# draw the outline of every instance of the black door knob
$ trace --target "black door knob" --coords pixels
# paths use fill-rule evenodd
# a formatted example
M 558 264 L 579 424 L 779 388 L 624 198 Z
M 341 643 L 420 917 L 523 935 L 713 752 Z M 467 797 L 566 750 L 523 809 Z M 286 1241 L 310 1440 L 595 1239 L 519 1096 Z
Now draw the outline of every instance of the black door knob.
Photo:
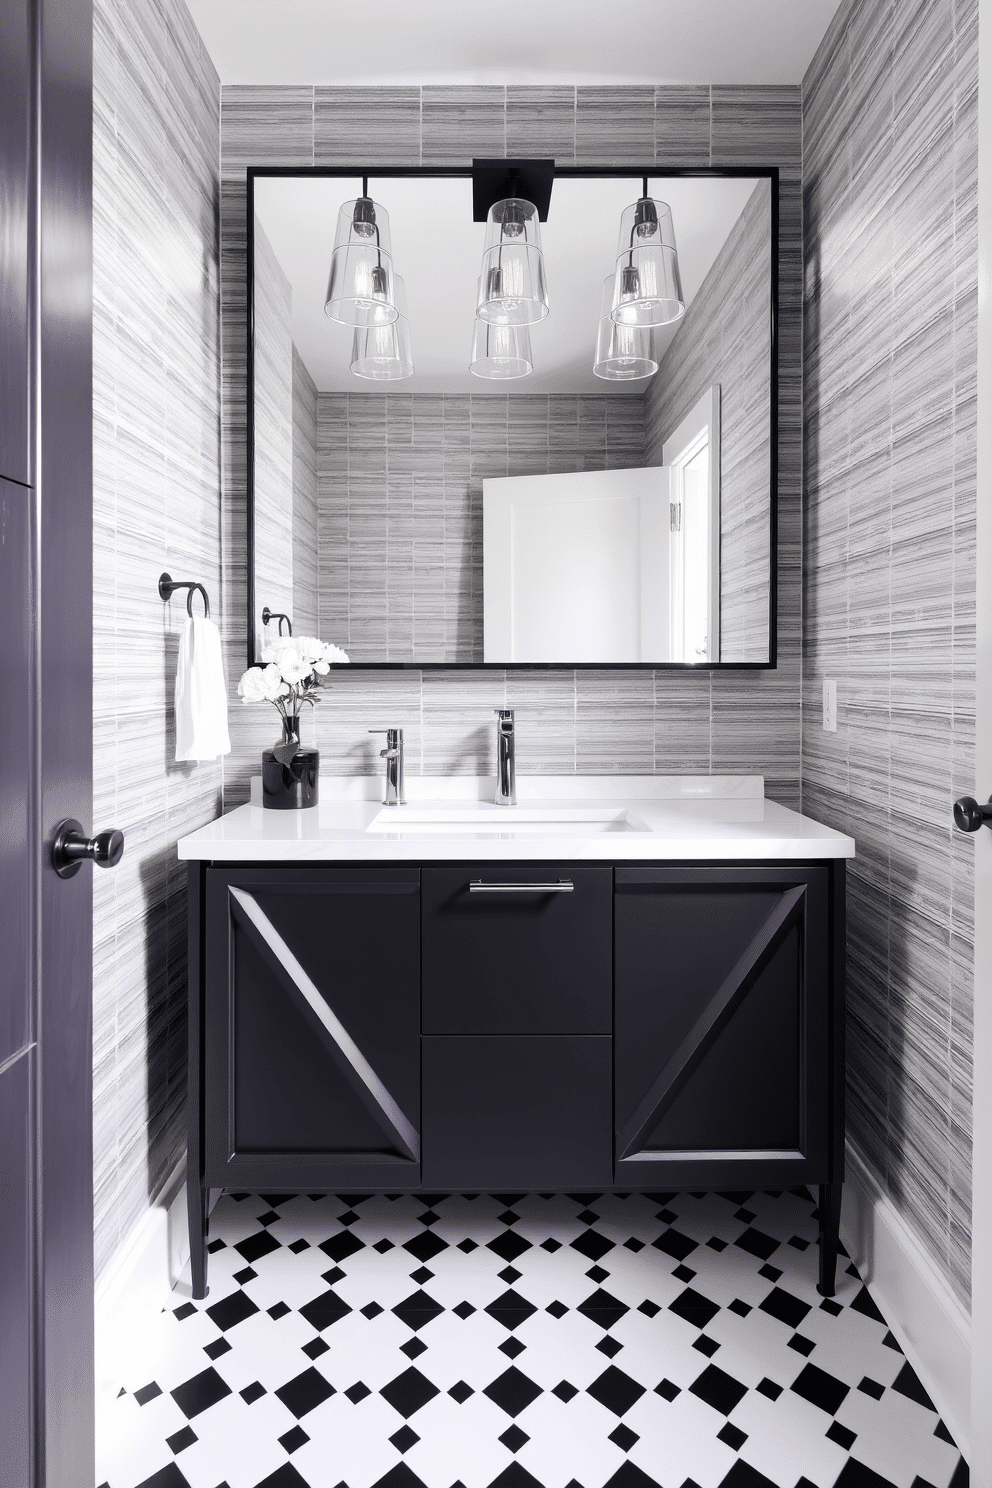
M 953 809 L 955 824 L 961 830 L 967 832 L 976 832 L 984 825 L 992 825 L 992 797 L 988 804 L 982 804 L 971 797 L 962 797 L 955 802 Z
M 52 847 L 52 862 L 56 872 L 60 877 L 67 878 L 77 873 L 83 861 L 89 859 L 99 866 L 106 868 L 116 866 L 121 860 L 124 850 L 124 835 L 119 829 L 107 829 L 87 839 L 80 823 L 73 819 L 65 819 L 57 826 Z

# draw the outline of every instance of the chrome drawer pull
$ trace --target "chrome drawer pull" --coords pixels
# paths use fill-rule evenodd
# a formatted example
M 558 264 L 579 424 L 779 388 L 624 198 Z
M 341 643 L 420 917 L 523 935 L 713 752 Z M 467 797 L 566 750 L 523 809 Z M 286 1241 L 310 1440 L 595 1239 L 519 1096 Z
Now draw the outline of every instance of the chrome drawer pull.
M 471 881 L 469 885 L 469 893 L 572 893 L 575 885 L 569 880 L 559 880 L 555 882 L 518 883 Z

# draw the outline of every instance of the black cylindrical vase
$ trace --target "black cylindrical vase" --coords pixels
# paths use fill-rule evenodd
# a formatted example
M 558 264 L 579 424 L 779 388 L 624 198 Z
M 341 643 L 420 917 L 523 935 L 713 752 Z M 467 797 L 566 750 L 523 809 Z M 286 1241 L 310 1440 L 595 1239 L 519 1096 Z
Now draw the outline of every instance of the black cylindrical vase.
M 299 721 L 297 717 L 283 719 L 283 740 L 279 752 L 286 753 L 288 745 L 296 743 L 296 752 L 285 762 L 280 761 L 273 749 L 263 751 L 262 758 L 262 804 L 265 809 L 286 810 L 303 809 L 318 805 L 319 781 L 319 751 L 301 749 L 298 744 L 299 734 Z

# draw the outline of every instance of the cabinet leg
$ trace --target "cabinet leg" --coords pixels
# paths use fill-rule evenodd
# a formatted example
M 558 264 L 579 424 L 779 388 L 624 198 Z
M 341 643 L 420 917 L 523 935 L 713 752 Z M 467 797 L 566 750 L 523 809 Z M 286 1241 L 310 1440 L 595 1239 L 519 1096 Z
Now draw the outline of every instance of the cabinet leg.
M 189 1173 L 187 1180 L 187 1200 L 190 1247 L 192 1295 L 195 1300 L 203 1300 L 207 1295 L 207 1192 L 198 1173 Z
M 839 1232 L 843 1184 L 836 1182 L 819 1186 L 819 1204 L 820 1226 L 819 1241 L 820 1251 L 818 1292 L 825 1297 L 833 1297 L 835 1290 L 836 1268 L 839 1244 Z

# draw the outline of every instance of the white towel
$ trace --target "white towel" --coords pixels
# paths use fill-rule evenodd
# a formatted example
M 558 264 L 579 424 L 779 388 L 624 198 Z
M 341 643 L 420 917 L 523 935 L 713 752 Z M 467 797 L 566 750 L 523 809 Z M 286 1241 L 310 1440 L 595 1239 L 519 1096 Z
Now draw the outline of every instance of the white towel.
M 180 642 L 175 690 L 176 761 L 208 761 L 230 752 L 226 687 L 222 664 L 220 636 L 216 625 L 208 619 L 196 617 L 187 619 Z

